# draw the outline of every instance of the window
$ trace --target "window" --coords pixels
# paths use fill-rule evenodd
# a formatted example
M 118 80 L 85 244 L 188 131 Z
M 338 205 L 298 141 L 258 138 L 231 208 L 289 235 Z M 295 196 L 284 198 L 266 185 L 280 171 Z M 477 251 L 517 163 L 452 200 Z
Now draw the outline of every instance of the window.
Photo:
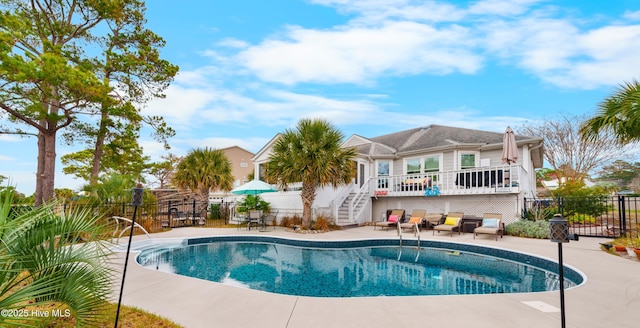
M 476 154 L 474 153 L 464 153 L 460 155 L 460 165 L 461 169 L 465 169 L 474 168 L 476 167 Z
M 406 162 L 406 174 L 417 174 L 421 173 L 421 159 L 419 158 L 416 158 L 412 159 L 407 159 Z
M 440 167 L 439 162 L 439 156 L 435 156 L 431 157 L 428 157 L 424 159 L 424 172 L 438 172 Z
M 406 160 L 406 174 L 420 174 L 432 172 L 440 172 L 440 155 L 436 155 L 432 156 L 417 158 L 411 158 Z
M 264 181 L 266 181 L 266 163 L 260 163 L 258 166 L 258 175 L 259 173 L 258 179 Z
M 380 176 L 388 176 L 390 173 L 390 161 L 386 160 L 378 160 L 377 163 L 377 175 Z

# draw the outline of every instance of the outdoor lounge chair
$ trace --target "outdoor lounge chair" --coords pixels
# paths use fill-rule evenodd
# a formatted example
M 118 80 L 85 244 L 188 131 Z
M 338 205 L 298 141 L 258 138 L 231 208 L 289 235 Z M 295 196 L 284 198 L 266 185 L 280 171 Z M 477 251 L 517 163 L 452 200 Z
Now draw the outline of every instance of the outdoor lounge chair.
M 377 226 L 389 228 L 390 227 L 394 227 L 400 222 L 404 219 L 405 210 L 401 209 L 393 209 L 386 219 L 386 221 L 375 222 L 374 225 L 374 231 Z
M 414 209 L 410 216 L 408 221 L 403 223 L 399 223 L 400 228 L 404 229 L 415 229 L 417 224 L 417 229 L 419 229 L 423 222 L 425 214 L 426 214 L 426 210 L 418 210 Z M 414 230 L 414 234 L 417 232 Z
M 463 214 L 462 212 L 449 212 L 447 215 L 445 220 L 443 224 L 440 224 L 433 227 L 433 233 L 435 236 L 435 231 L 438 231 L 439 234 L 441 230 L 442 231 L 446 231 L 451 232 L 451 237 L 456 230 L 460 235 L 461 231 L 461 226 Z
M 443 222 L 442 219 L 444 215 L 443 213 L 426 213 L 424 217 L 424 222 L 426 226 L 427 229 L 431 229 L 435 226 L 440 224 Z
M 502 239 L 504 232 L 504 224 L 502 221 L 502 214 L 498 213 L 484 213 L 482 222 L 479 222 L 474 230 L 474 239 L 479 234 L 490 234 L 495 235 L 496 241 L 499 234 Z

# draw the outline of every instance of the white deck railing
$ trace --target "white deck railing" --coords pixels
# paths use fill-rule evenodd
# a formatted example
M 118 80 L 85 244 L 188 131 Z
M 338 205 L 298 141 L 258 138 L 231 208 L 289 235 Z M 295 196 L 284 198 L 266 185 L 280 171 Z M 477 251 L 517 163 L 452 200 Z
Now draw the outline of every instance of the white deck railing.
M 528 181 L 520 181 L 527 178 L 520 166 L 512 165 L 497 166 L 459 170 L 407 175 L 396 175 L 373 178 L 373 196 L 377 197 L 384 196 L 409 196 L 424 195 L 428 191 L 442 195 L 473 194 L 514 193 L 518 193 L 523 182 L 525 186 L 529 185 Z

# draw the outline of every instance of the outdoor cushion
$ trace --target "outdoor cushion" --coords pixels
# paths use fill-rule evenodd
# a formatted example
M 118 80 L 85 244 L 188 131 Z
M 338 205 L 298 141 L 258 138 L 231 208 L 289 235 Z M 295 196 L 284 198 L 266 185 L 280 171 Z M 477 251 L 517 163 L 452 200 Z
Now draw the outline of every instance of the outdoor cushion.
M 396 215 L 390 215 L 388 219 L 388 222 L 398 222 L 398 216 Z
M 495 218 L 484 218 L 482 222 L 482 227 L 491 228 L 498 228 L 499 219 Z
M 422 219 L 421 217 L 411 217 L 409 221 L 409 223 L 421 223 Z
M 457 226 L 458 224 L 458 220 L 461 218 L 453 217 L 447 217 L 444 223 L 446 225 Z

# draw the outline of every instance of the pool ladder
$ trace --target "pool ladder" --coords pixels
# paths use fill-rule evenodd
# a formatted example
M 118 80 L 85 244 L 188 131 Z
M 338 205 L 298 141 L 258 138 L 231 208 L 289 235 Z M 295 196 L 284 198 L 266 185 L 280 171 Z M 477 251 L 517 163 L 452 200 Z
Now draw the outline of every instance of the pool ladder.
M 416 257 L 414 262 L 417 262 L 418 259 L 420 254 L 420 230 L 418 224 L 419 223 L 414 223 L 414 236 L 417 236 L 417 248 Z M 399 242 L 400 250 L 398 256 L 398 260 L 400 260 L 402 253 L 403 242 L 402 235 L 402 229 L 400 226 L 400 224 L 396 224 L 397 228 L 397 233 L 399 237 Z

